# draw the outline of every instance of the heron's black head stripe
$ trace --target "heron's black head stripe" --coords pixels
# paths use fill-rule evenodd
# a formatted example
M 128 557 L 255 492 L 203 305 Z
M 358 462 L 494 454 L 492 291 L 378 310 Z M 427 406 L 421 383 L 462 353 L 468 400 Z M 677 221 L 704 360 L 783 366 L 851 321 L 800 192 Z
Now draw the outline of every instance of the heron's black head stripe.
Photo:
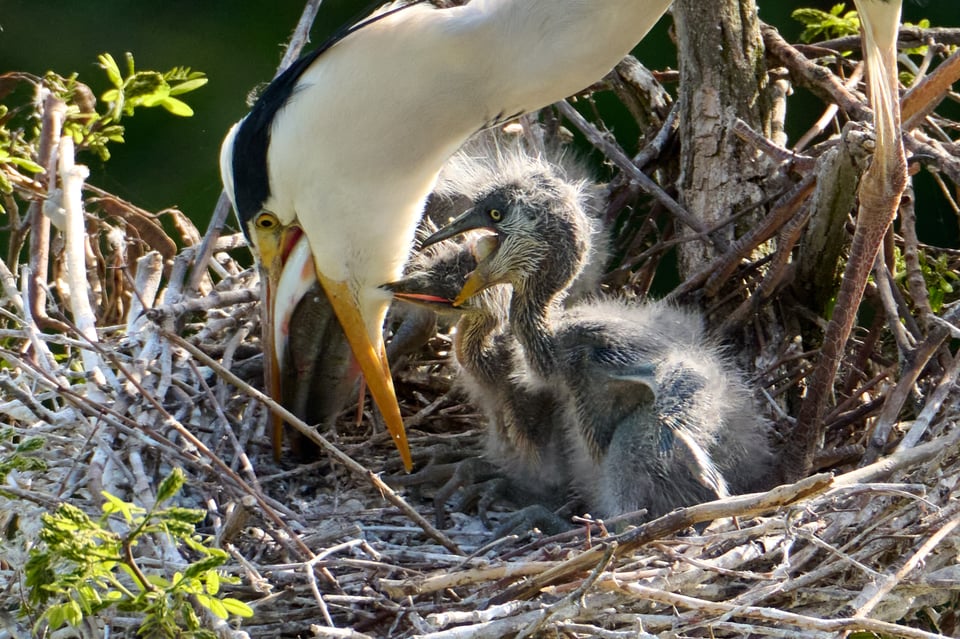
M 267 155 L 270 139 L 270 129 L 276 115 L 288 101 L 300 77 L 317 58 L 342 39 L 365 26 L 403 9 L 427 0 L 411 0 L 387 11 L 341 28 L 318 47 L 300 58 L 273 80 L 261 94 L 248 115 L 241 123 L 235 135 L 232 156 L 234 199 L 241 228 L 249 241 L 248 222 L 259 213 L 270 194 L 270 187 L 267 166 Z M 367 12 L 382 4 L 381 0 L 367 6 Z

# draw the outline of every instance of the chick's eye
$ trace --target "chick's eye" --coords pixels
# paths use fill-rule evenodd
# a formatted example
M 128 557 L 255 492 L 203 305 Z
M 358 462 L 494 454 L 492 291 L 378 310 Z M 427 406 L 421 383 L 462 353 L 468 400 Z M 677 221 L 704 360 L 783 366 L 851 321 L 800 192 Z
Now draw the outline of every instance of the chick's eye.
M 275 215 L 271 213 L 262 213 L 256 217 L 255 223 L 258 229 L 263 230 L 272 230 L 278 226 L 279 222 Z
M 490 209 L 488 213 L 490 217 L 494 222 L 498 222 L 502 220 L 503 214 L 501 210 L 497 209 Z

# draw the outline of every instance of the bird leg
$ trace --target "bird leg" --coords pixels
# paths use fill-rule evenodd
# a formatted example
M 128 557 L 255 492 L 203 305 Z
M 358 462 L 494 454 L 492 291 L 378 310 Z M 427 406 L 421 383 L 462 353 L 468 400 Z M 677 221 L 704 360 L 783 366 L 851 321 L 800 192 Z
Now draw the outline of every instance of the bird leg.
M 862 179 L 859 192 L 860 202 L 857 220 L 848 260 L 832 317 L 825 334 L 819 358 L 798 416 L 796 428 L 785 461 L 785 480 L 793 481 L 806 476 L 811 470 L 814 458 L 823 438 L 823 419 L 828 398 L 871 270 L 882 240 L 894 218 L 907 181 L 906 164 L 900 129 L 896 51 L 897 28 L 899 24 L 901 0 L 856 0 L 864 32 L 863 47 L 868 69 L 871 105 L 873 109 L 877 143 L 872 164 Z

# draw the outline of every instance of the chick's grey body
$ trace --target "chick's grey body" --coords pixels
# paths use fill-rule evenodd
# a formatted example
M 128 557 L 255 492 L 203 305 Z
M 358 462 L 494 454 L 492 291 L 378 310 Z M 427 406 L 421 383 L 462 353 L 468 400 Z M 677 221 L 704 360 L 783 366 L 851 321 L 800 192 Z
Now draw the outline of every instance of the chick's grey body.
M 706 337 L 699 316 L 662 304 L 630 304 L 613 301 L 588 302 L 563 311 L 560 303 L 589 253 L 590 224 L 583 212 L 583 187 L 535 169 L 523 175 L 507 175 L 476 201 L 474 208 L 426 241 L 436 241 L 471 228 L 488 228 L 497 232 L 498 246 L 476 268 L 459 296 L 458 302 L 493 284 L 507 282 L 513 286 L 509 315 L 511 328 L 534 380 L 566 398 L 564 431 L 574 483 L 593 514 L 607 517 L 645 507 L 653 517 L 677 507 L 763 486 L 772 461 L 767 435 L 768 423 L 758 415 L 757 408 L 735 369 L 724 359 L 719 348 Z
M 438 303 L 403 304 L 414 311 L 401 325 L 388 347 L 399 353 L 410 348 L 411 336 L 421 336 L 420 325 L 434 326 L 431 318 L 435 312 L 457 321 L 454 347 L 460 372 L 456 380 L 473 405 L 481 409 L 486 419 L 486 458 L 500 469 L 514 489 L 510 493 L 520 502 L 535 502 L 550 506 L 560 505 L 567 494 L 571 476 L 564 421 L 570 418 L 565 397 L 532 376 L 508 322 L 510 295 L 508 287 L 495 287 L 482 292 L 459 309 Z M 434 220 L 446 221 L 509 175 L 522 179 L 529 175 L 550 175 L 581 190 L 588 219 L 584 231 L 591 237 L 584 268 L 577 274 L 566 302 L 574 302 L 598 293 L 600 276 L 609 254 L 607 237 L 599 222 L 602 201 L 598 187 L 588 180 L 588 169 L 584 163 L 560 146 L 531 150 L 529 140 L 486 132 L 475 137 L 446 163 L 427 207 L 427 214 L 418 233 L 422 238 L 437 229 Z M 449 300 L 455 299 L 470 272 L 477 268 L 476 248 L 485 241 L 473 235 L 458 243 L 445 241 L 414 254 L 405 271 L 405 278 L 391 287 L 406 293 L 430 294 Z
M 595 515 L 607 517 L 644 508 L 654 517 L 678 507 L 765 488 L 772 460 L 767 437 L 768 423 L 760 416 L 749 391 L 720 348 L 705 336 L 700 316 L 663 304 L 630 304 L 607 301 L 577 307 L 556 325 L 557 367 L 550 377 L 568 385 L 577 427 L 569 432 L 572 466 L 577 487 Z
M 494 287 L 481 293 L 458 309 L 448 304 L 457 295 L 467 276 L 477 265 L 474 251 L 478 239 L 472 236 L 463 243 L 445 242 L 416 255 L 408 266 L 406 278 L 388 286 L 398 297 L 457 319 L 454 346 L 459 372 L 456 380 L 472 404 L 482 411 L 486 420 L 485 457 L 501 471 L 509 483 L 509 495 L 519 502 L 559 505 L 566 494 L 570 479 L 561 420 L 565 418 L 563 403 L 553 392 L 532 380 L 516 340 L 508 328 L 509 290 L 505 287 Z M 419 295 L 437 296 L 438 300 L 415 299 Z

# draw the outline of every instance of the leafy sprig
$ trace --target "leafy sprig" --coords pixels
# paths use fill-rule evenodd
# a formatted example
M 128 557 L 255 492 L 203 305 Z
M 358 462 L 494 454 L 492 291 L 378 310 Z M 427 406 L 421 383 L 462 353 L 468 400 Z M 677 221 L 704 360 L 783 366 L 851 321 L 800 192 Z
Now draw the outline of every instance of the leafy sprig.
M 220 596 L 220 583 L 237 581 L 216 572 L 229 556 L 222 549 L 208 547 L 194 528 L 205 516 L 205 511 L 174 506 L 160 507 L 178 493 L 184 482 L 183 470 L 176 469 L 160 484 L 155 507 L 147 510 L 105 492 L 101 518 L 95 520 L 73 505 L 62 503 L 53 514 L 44 514 L 39 546 L 32 550 L 24 571 L 32 612 L 39 615 L 36 625 L 38 631 L 43 625 L 52 632 L 64 626 L 80 627 L 85 618 L 96 616 L 109 608 L 143 615 L 138 634 L 148 636 L 206 638 L 215 635 L 204 627 L 196 606 L 204 607 L 219 618 L 252 616 L 252 609 L 237 599 Z M 182 570 L 169 575 L 158 572 L 145 572 L 134 556 L 134 550 L 143 539 L 165 537 L 184 546 L 197 558 Z M 115 532 L 117 528 L 128 529 L 126 533 Z

